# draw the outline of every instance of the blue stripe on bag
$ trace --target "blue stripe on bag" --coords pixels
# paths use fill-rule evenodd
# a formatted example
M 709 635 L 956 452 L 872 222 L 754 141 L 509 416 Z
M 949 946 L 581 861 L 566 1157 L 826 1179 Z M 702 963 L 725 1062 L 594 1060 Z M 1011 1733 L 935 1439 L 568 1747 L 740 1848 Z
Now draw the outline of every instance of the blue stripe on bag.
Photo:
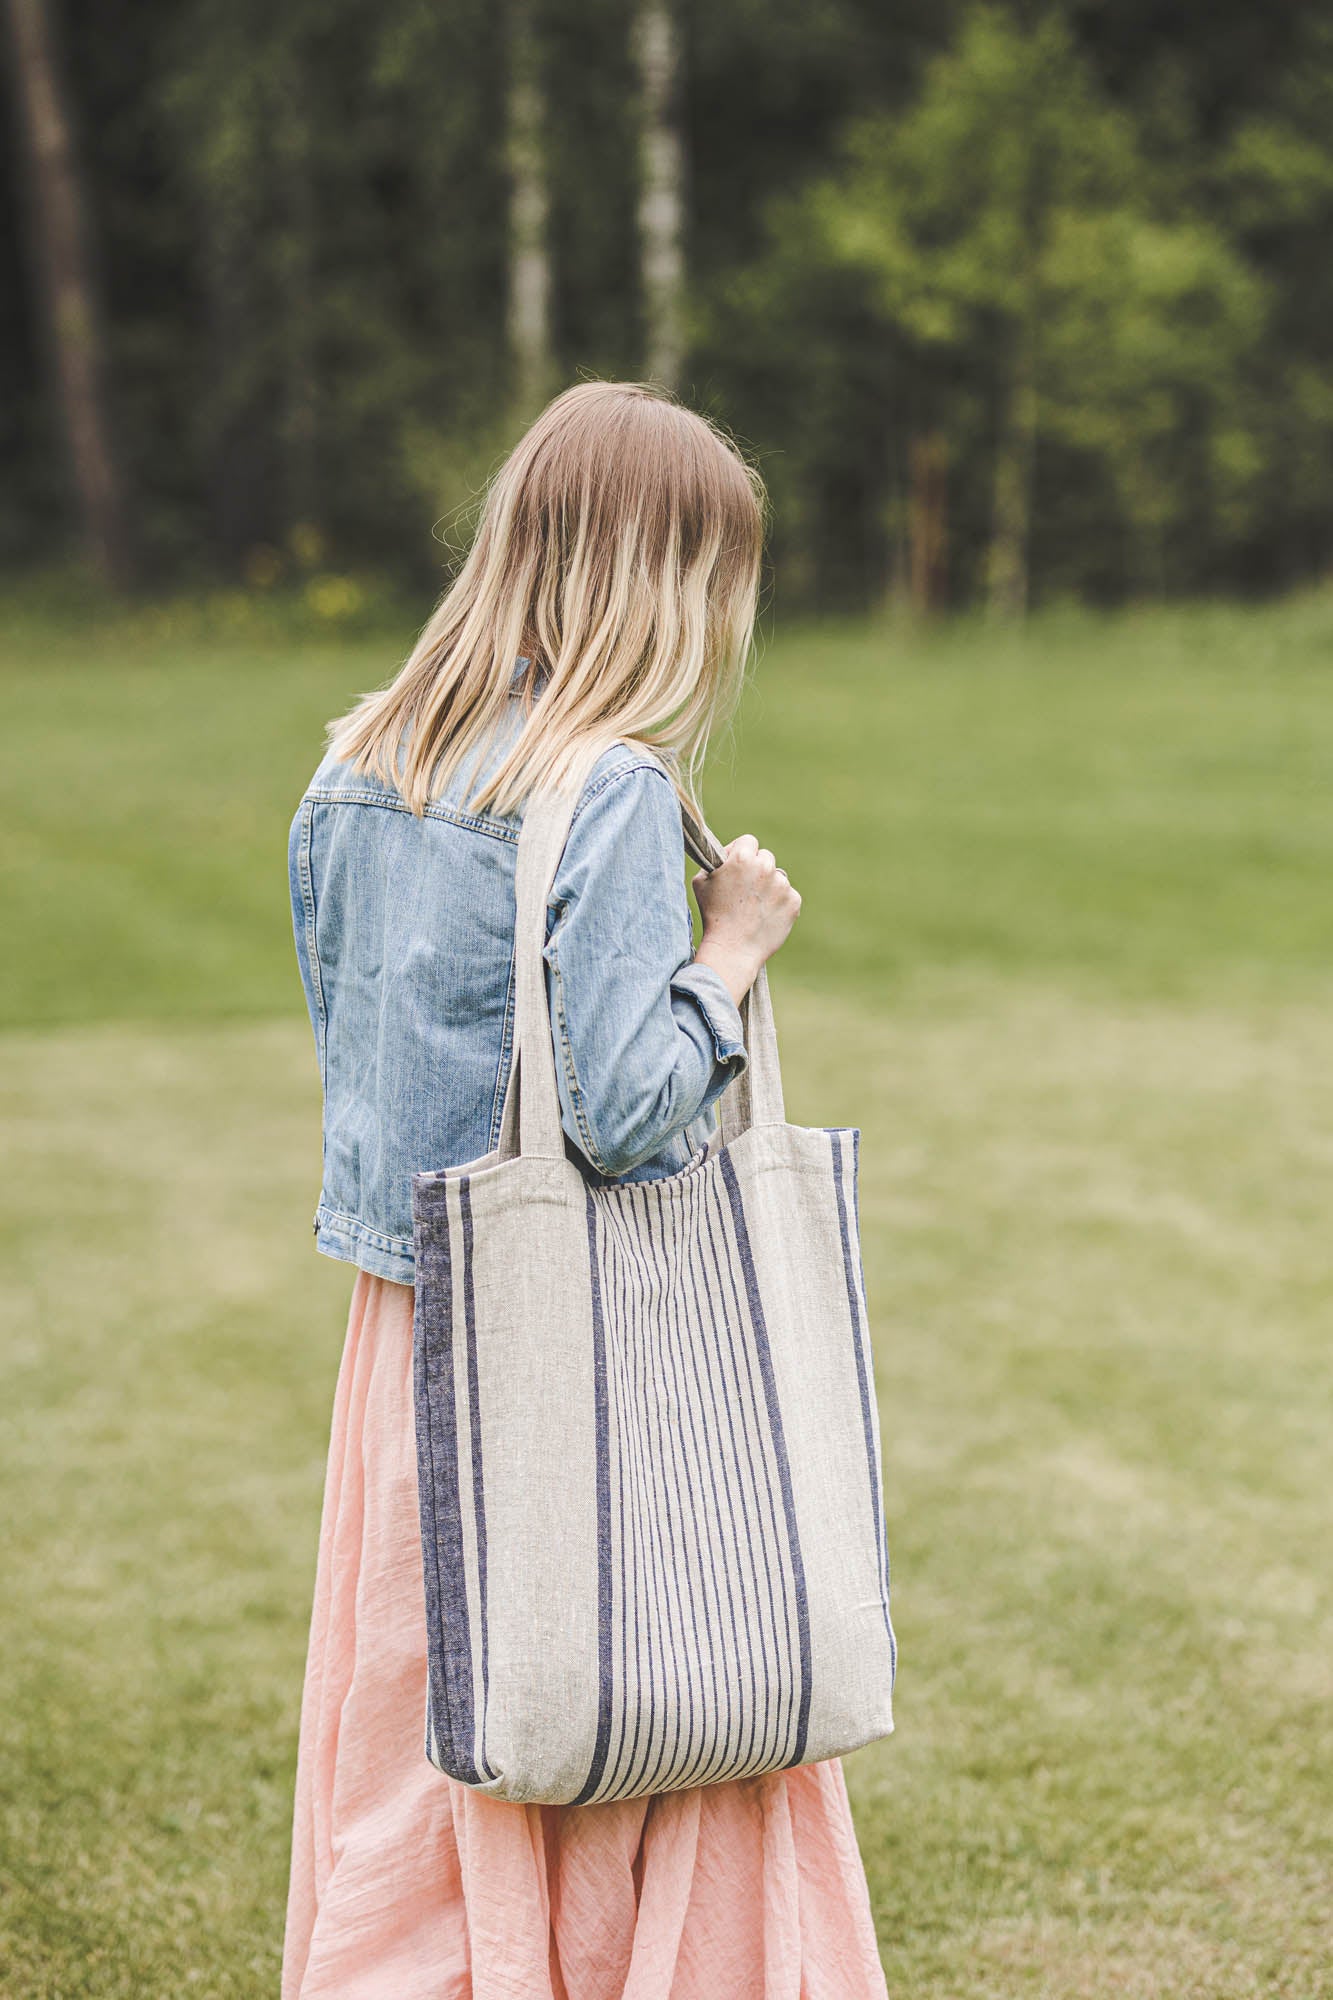
M 453 1442 L 456 1435 L 452 1261 L 446 1187 L 441 1184 L 438 1208 L 420 1232 L 415 1299 L 414 1384 L 419 1422 L 429 1448 L 419 1461 L 419 1488 L 424 1548 L 431 1552 L 423 1568 L 427 1615 L 436 1643 L 429 1648 L 430 1714 L 444 1769 L 464 1782 L 475 1784 L 481 1781 L 474 1754 L 474 1709 L 471 1640 L 466 1588 L 459 1461 Z M 437 1452 L 432 1410 L 437 1414 L 442 1449 Z
M 608 1406 L 608 1370 L 606 1338 L 596 1240 L 596 1208 L 589 1191 L 586 1206 L 592 1289 L 596 1449 L 597 1538 L 598 1554 L 598 1650 L 599 1684 L 597 1730 L 592 1762 L 587 1780 L 572 1803 L 582 1804 L 592 1797 L 601 1781 L 609 1749 L 613 1692 L 612 1655 L 612 1525 L 611 1521 Z
M 487 1597 L 487 1564 L 481 1421 L 474 1282 L 473 1237 L 470 1180 L 466 1175 L 459 1180 L 459 1202 L 463 1255 L 463 1279 L 467 1378 L 468 1382 L 473 1512 L 477 1562 L 481 1680 L 480 1725 L 473 1757 L 487 1779 L 495 1775 L 485 1755 L 486 1712 L 489 1687 L 489 1647 Z

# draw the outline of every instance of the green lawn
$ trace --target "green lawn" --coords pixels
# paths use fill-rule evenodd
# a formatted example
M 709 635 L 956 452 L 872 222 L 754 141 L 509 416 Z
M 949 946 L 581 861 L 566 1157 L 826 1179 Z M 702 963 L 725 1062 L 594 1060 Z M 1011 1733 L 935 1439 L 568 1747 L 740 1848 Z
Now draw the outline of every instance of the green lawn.
M 1259 612 L 1195 609 L 1104 619 L 1050 613 L 1017 637 L 962 623 L 917 637 L 853 627 L 788 632 L 770 647 L 710 789 L 710 817 L 724 838 L 750 826 L 780 851 L 806 904 L 774 982 L 794 1117 L 863 1124 L 862 1221 L 876 1330 L 900 1661 L 897 1735 L 847 1765 L 893 1999 L 1310 2000 L 1330 1993 L 1332 1686 L 1328 1419 L 1333 1388 L 1333 810 L 1333 596 Z M 230 605 L 99 619 L 24 598 L 3 619 L 1 1071 L 5 1115 L 0 1467 L 7 1549 L 0 1675 L 0 1991 L 7 2000 L 276 1994 L 295 1735 L 326 1433 L 350 1277 L 309 1248 L 319 1158 L 317 1082 L 287 925 L 284 833 L 330 715 L 392 668 L 410 630 L 325 638 Z

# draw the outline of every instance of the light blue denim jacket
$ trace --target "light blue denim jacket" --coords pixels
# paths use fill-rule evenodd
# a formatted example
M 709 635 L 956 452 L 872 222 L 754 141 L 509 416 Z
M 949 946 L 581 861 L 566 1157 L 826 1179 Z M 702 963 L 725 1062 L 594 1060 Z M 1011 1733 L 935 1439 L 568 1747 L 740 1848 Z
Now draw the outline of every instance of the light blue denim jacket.
M 512 1051 L 514 879 L 520 815 L 500 817 L 465 810 L 479 779 L 465 769 L 419 819 L 394 789 L 326 755 L 291 822 L 289 872 L 295 943 L 323 1084 L 323 1179 L 313 1226 L 318 1250 L 399 1282 L 413 1282 L 411 1175 L 477 1159 L 496 1145 Z M 716 1097 L 746 1063 L 740 1015 L 720 975 L 694 961 L 679 806 L 669 777 L 631 744 L 603 753 L 584 786 L 548 902 L 545 959 L 562 1118 L 572 1154 L 592 1180 L 656 1178 L 680 1170 L 708 1140 Z M 523 721 L 518 696 L 477 772 L 494 769 Z

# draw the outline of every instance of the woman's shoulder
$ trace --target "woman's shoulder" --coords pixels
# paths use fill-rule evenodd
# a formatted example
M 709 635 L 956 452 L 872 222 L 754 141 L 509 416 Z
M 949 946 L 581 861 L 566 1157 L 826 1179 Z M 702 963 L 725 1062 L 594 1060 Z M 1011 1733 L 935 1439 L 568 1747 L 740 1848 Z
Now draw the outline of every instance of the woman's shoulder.
M 681 808 L 668 757 L 641 743 L 621 740 L 602 751 L 589 771 L 571 819 L 556 886 L 570 889 L 596 875 L 643 884 L 679 870 L 684 848 Z
M 655 797 L 662 785 L 674 796 L 675 786 L 671 754 L 632 739 L 619 739 L 600 753 L 590 768 L 581 788 L 574 818 L 578 818 L 587 807 L 613 787 L 627 794 L 644 793 Z

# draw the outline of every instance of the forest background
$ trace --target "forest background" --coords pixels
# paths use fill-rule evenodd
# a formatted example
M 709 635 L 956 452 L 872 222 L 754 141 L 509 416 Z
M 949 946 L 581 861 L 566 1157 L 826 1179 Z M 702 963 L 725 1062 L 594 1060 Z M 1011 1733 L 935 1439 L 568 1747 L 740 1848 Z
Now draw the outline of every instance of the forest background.
M 438 581 L 445 541 L 501 452 L 546 395 L 580 373 L 661 379 L 730 426 L 762 466 L 774 495 L 773 581 L 782 602 L 809 611 L 985 604 L 1012 615 L 1033 601 L 1278 591 L 1326 572 L 1333 459 L 1333 10 L 1322 1 L 1162 9 L 1127 0 L 1029 6 L 874 0 L 509 0 L 386 0 L 373 8 L 338 0 L 8 0 L 11 143 L 0 149 L 0 365 L 9 391 L 0 410 L 0 565 L 13 570 L 62 558 L 81 537 L 117 583 L 297 585 L 328 622 L 348 619 L 385 580 L 418 591 Z

